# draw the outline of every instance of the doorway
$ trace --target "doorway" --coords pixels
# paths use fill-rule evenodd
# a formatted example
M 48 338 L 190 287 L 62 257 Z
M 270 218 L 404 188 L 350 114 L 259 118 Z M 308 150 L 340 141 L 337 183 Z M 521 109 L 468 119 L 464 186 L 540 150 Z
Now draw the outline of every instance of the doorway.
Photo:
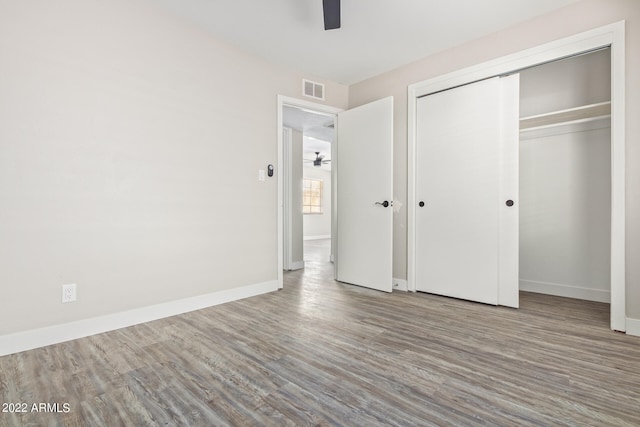
M 284 161 L 284 113 L 286 105 L 335 117 L 336 140 L 331 146 L 332 171 L 331 212 L 331 245 L 333 257 L 333 278 L 341 282 L 391 293 L 393 287 L 392 270 L 392 235 L 393 213 L 392 174 L 393 134 L 393 97 L 383 98 L 345 111 L 278 95 L 278 164 L 283 173 L 278 173 L 278 280 L 281 289 L 283 281 L 283 242 L 287 229 L 283 223 L 286 218 L 284 180 L 287 174 L 287 168 Z
M 284 185 L 284 226 L 283 269 L 288 271 L 303 269 L 310 261 L 327 263 L 331 262 L 332 212 L 332 146 L 335 142 L 335 115 L 321 113 L 305 108 L 283 105 L 283 137 L 284 163 L 283 167 Z M 314 240 L 323 244 L 314 245 Z
M 278 155 L 281 172 L 277 174 L 279 191 L 278 195 L 278 276 L 279 288 L 283 287 L 283 271 L 304 267 L 304 253 L 307 252 L 314 260 L 317 255 L 313 250 L 304 250 L 305 242 L 309 242 L 308 248 L 313 240 L 304 240 L 303 190 L 304 164 L 310 164 L 311 168 L 323 169 L 323 172 L 316 172 L 314 176 L 322 173 L 325 178 L 330 178 L 327 186 L 323 183 L 323 196 L 322 212 L 323 228 L 315 228 L 316 232 L 324 234 L 307 235 L 311 237 L 330 237 L 323 244 L 328 245 L 329 257 L 325 266 L 335 257 L 335 239 L 330 239 L 336 233 L 335 170 L 332 164 L 336 162 L 335 132 L 337 115 L 341 109 L 311 102 L 278 95 Z M 307 225 L 307 230 L 313 232 L 312 226 L 318 226 L 312 222 Z M 304 145 L 305 133 L 308 151 L 304 154 Z M 312 166 L 321 155 L 320 166 Z M 294 178 L 298 185 L 295 192 L 292 186 Z M 292 194 L 298 195 L 297 200 L 292 200 Z M 336 275 L 330 266 L 332 279 Z M 330 224 L 327 233 L 326 222 Z M 299 145 L 294 145 L 294 137 Z M 311 214 L 319 218 L 319 213 Z M 297 213 L 293 215 L 294 207 Z

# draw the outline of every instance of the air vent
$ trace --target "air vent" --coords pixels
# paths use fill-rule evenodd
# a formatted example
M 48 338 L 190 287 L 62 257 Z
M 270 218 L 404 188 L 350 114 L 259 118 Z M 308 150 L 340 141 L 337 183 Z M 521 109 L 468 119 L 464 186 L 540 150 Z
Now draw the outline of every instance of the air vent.
M 303 80 L 303 95 L 317 99 L 324 100 L 324 86 L 325 85 L 304 79 Z

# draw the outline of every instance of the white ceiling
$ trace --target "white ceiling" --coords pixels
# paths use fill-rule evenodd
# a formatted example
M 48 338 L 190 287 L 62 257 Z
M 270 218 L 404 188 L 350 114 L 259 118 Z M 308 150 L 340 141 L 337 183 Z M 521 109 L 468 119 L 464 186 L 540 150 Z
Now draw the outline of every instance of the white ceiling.
M 299 108 L 284 105 L 283 110 L 283 126 L 295 129 L 303 133 L 305 136 L 332 143 L 335 139 L 335 130 L 334 125 L 335 117 L 330 115 L 326 115 Z
M 303 167 L 310 167 L 319 168 L 327 170 L 331 170 L 331 144 L 328 142 L 309 138 L 305 136 L 303 139 Z M 316 152 L 319 152 L 323 159 L 327 163 L 322 163 L 321 166 L 315 166 L 312 161 L 316 159 Z
M 322 0 L 149 0 L 154 4 L 161 6 L 199 25 L 216 36 L 239 48 L 268 61 L 312 75 L 345 84 L 352 84 L 429 55 L 517 24 L 580 0 L 342 0 L 342 29 L 323 31 Z
M 335 139 L 335 131 L 334 126 L 335 117 L 331 115 L 326 115 L 300 108 L 285 105 L 283 108 L 283 126 L 295 129 L 303 133 L 303 152 L 304 166 L 314 167 L 312 162 L 316 157 L 316 151 L 322 155 L 324 160 L 331 160 L 331 144 Z M 330 163 L 326 163 L 321 166 L 324 169 L 331 170 Z

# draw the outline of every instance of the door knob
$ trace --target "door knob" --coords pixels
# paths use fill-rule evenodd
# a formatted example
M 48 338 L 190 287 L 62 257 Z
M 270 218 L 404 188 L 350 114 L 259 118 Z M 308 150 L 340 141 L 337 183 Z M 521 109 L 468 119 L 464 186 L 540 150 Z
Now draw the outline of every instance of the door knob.
M 419 207 L 424 207 L 425 205 L 424 201 L 420 201 L 419 203 Z
M 380 205 L 384 207 L 385 208 L 393 204 L 389 202 L 385 200 L 386 201 L 380 202 L 375 202 L 376 205 Z
M 512 200 L 507 200 L 506 202 L 506 206 L 510 207 L 514 205 L 514 201 Z

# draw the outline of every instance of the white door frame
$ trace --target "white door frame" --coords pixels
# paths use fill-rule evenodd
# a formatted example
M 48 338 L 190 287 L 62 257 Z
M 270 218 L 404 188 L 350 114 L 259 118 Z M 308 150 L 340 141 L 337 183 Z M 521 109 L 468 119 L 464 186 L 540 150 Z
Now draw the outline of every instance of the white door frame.
M 604 47 L 611 47 L 611 103 L 612 107 L 611 122 L 611 329 L 626 332 L 625 281 L 625 95 L 625 21 L 620 21 L 519 52 L 413 84 L 408 87 L 408 251 L 407 275 L 409 290 L 415 291 L 415 220 L 416 198 L 415 190 L 416 166 L 415 162 L 416 142 L 416 106 L 417 98 L 439 91 L 491 77 L 512 73 L 522 69 Z
M 288 205 L 291 198 L 291 183 L 292 179 L 291 162 L 292 128 L 282 127 L 283 137 L 283 162 L 281 167 L 282 171 L 283 187 L 283 270 L 293 270 L 292 248 L 293 244 L 292 227 L 292 214 L 291 209 Z
M 285 165 L 283 139 L 283 109 L 285 105 L 295 107 L 309 109 L 317 112 L 336 116 L 335 123 L 336 136 L 338 127 L 337 114 L 345 110 L 338 108 L 286 96 L 277 95 L 277 160 L 278 170 L 276 171 L 277 179 L 277 201 L 278 205 L 277 220 L 278 259 L 277 272 L 278 288 L 283 288 L 283 268 L 284 264 L 283 260 L 284 206 L 284 196 L 285 192 L 283 174 Z M 337 205 L 335 198 L 337 193 L 335 190 L 337 185 L 336 174 L 337 167 L 336 150 L 337 137 L 331 147 L 332 153 L 332 166 L 331 170 L 332 178 L 332 210 L 331 215 L 332 231 L 332 237 L 336 237 L 337 217 L 336 213 Z M 337 260 L 335 256 L 335 239 L 332 238 L 332 254 L 334 257 L 334 273 Z

